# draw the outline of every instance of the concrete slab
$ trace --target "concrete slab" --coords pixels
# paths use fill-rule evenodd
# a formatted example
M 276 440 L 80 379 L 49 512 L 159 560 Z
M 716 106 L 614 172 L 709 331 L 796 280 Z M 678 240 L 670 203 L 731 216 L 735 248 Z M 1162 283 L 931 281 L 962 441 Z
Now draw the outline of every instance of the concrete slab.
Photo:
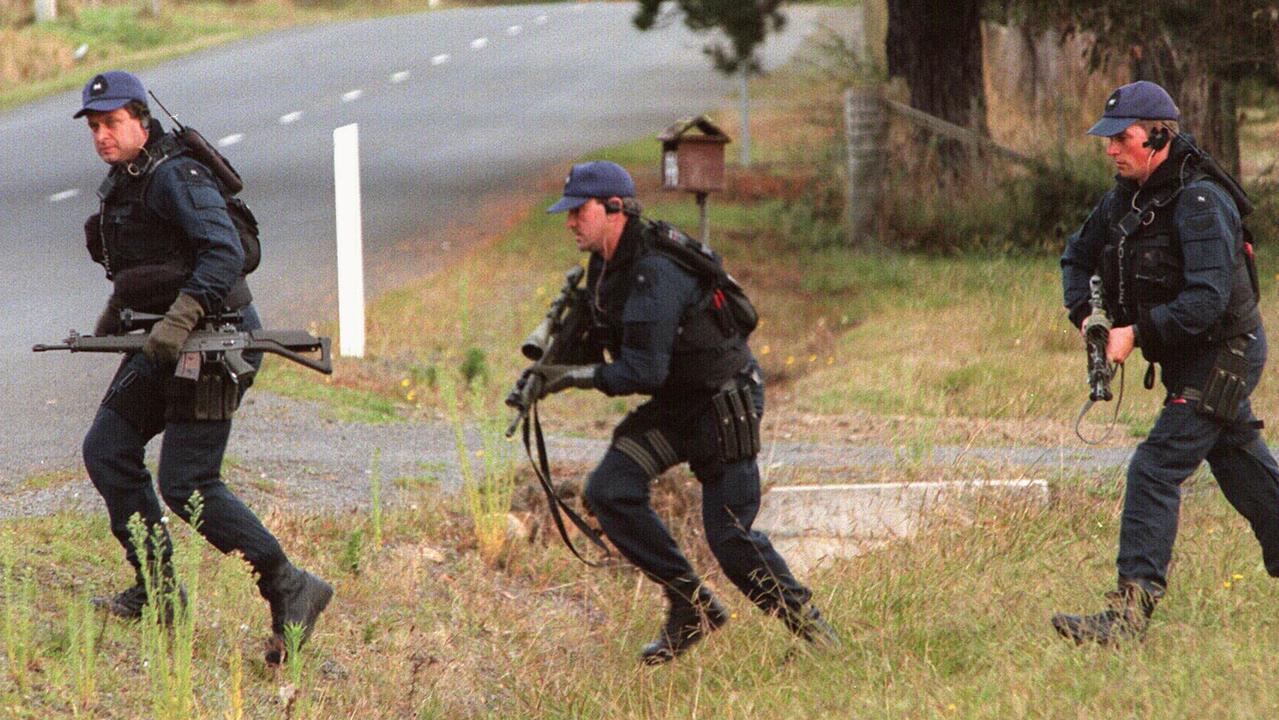
M 855 557 L 892 540 L 913 536 L 925 522 L 944 521 L 969 522 L 985 501 L 1043 506 L 1048 502 L 1050 495 L 1047 481 L 1019 479 L 929 482 L 788 486 L 775 487 L 767 492 L 754 527 L 767 534 L 792 567 L 803 574 L 830 559 Z

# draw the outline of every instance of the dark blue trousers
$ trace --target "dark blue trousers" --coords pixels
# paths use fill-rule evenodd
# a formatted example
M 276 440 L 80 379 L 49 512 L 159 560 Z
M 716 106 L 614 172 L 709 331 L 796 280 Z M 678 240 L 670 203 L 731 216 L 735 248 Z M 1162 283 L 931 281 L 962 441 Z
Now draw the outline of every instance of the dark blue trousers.
M 170 550 L 160 499 L 178 516 L 189 523 L 189 502 L 197 490 L 203 500 L 198 531 L 222 553 L 239 552 L 259 575 L 259 587 L 287 565 L 287 559 L 278 542 L 255 515 L 220 479 L 221 464 L 231 429 L 231 421 L 166 421 L 166 388 L 175 366 L 157 365 L 140 353 L 125 357 L 83 442 L 83 459 L 91 480 L 106 504 L 112 533 L 124 548 L 127 560 L 139 573 L 141 560 L 127 528 L 131 517 L 139 515 L 151 534 L 158 531 L 161 537 L 160 560 L 166 563 Z M 144 463 L 145 445 L 163 431 L 156 483 Z M 261 327 L 251 307 L 247 308 L 245 330 Z M 257 366 L 261 357 L 245 357 Z
M 810 591 L 795 579 L 786 563 L 765 535 L 751 528 L 760 506 L 761 479 L 755 458 L 724 464 L 710 456 L 716 444 L 714 424 L 702 404 L 686 397 L 678 401 L 653 399 L 626 418 L 615 433 L 615 442 L 588 479 L 584 497 L 608 538 L 628 560 L 659 585 L 684 591 L 698 583 L 696 572 L 650 504 L 650 487 L 653 477 L 638 462 L 617 448 L 616 439 L 626 437 L 648 449 L 658 459 L 664 455 L 644 434 L 656 428 L 666 439 L 675 455 L 665 458 L 677 462 L 687 460 L 702 486 L 702 518 L 708 545 L 725 574 L 749 600 L 766 612 L 801 608 L 811 597 Z M 754 388 L 756 407 L 763 413 L 763 387 Z M 661 462 L 663 469 L 676 462 Z
M 1206 460 L 1229 503 L 1248 520 L 1260 544 L 1265 567 L 1271 576 L 1279 577 L 1279 467 L 1259 433 L 1249 401 L 1244 401 L 1234 422 L 1224 422 L 1196 413 L 1197 402 L 1178 397 L 1182 388 L 1201 384 L 1216 352 L 1199 354 L 1164 364 L 1162 377 L 1170 395 L 1147 439 L 1138 446 L 1129 464 L 1116 569 L 1121 580 L 1135 580 L 1150 590 L 1167 588 L 1167 572 L 1177 531 L 1182 483 Z M 1250 394 L 1260 380 L 1268 349 L 1264 332 L 1258 329 L 1245 351 L 1250 366 L 1246 387 Z

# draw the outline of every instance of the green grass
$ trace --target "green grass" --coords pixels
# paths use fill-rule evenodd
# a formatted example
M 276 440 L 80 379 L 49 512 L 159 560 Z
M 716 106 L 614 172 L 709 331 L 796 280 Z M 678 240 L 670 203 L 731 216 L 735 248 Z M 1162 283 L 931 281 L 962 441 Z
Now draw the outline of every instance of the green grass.
M 277 359 L 266 363 L 256 376 L 255 383 L 267 391 L 294 398 L 318 402 L 330 413 L 332 418 L 344 422 L 355 422 L 376 424 L 400 421 L 402 416 L 396 402 L 386 396 L 365 390 L 348 388 L 332 383 L 330 377 L 322 377 L 310 370 L 291 367 L 286 361 Z

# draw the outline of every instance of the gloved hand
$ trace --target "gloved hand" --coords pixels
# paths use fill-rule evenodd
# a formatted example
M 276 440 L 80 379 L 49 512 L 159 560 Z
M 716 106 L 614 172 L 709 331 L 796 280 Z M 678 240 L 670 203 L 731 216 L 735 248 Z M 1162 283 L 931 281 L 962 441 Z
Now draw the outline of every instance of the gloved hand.
M 96 321 L 93 332 L 93 336 L 101 336 L 118 334 L 123 328 L 119 314 L 125 305 L 113 295 L 109 298 L 106 306 Z
M 594 389 L 594 377 L 597 365 L 545 365 L 533 370 L 541 379 L 542 385 L 539 399 L 571 387 L 583 389 Z
M 154 362 L 164 364 L 176 363 L 182 347 L 190 333 L 205 313 L 198 300 L 184 293 L 180 293 L 163 318 L 153 326 L 143 348 L 144 354 Z

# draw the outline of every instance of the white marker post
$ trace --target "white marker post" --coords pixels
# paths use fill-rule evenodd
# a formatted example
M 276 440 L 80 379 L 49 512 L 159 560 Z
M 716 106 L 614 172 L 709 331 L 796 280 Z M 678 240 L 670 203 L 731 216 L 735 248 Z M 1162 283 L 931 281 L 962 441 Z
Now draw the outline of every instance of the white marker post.
M 334 168 L 340 346 L 339 355 L 363 358 L 365 345 L 365 314 L 362 246 L 362 231 L 358 124 L 351 124 L 334 129 Z

